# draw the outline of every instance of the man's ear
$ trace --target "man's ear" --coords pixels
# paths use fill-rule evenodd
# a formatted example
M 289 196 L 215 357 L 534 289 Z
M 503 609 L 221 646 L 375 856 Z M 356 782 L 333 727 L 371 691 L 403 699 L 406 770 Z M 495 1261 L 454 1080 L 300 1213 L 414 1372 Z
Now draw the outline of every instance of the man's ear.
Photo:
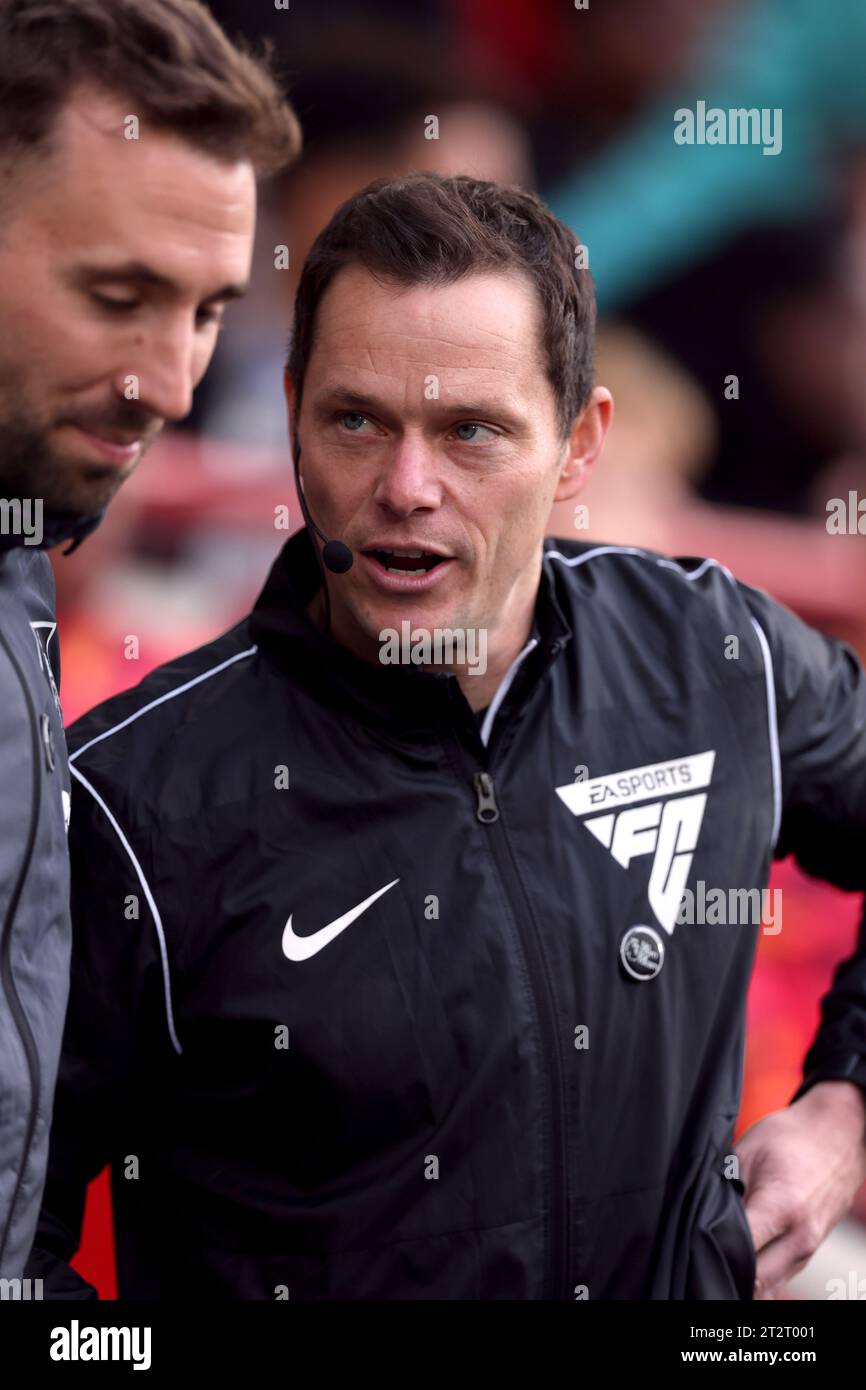
M 284 368 L 284 392 L 287 406 L 288 418 L 288 431 L 290 443 L 294 442 L 295 414 L 295 407 L 296 395 L 294 382 L 289 372 L 288 367 Z
M 601 452 L 613 413 L 613 400 L 610 392 L 605 387 L 595 387 L 588 403 L 576 418 L 564 447 L 558 486 L 554 496 L 554 502 L 566 500 L 576 495 L 584 487 L 590 476 L 593 465 Z

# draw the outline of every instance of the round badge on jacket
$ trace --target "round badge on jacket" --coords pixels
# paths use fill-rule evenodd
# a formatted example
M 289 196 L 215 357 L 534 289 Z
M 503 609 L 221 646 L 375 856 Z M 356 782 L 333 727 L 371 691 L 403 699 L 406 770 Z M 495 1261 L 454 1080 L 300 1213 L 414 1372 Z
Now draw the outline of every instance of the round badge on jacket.
M 665 947 L 662 938 L 653 928 L 640 924 L 627 929 L 620 942 L 620 957 L 623 967 L 629 976 L 639 981 L 645 981 L 655 978 L 661 970 L 664 962 Z

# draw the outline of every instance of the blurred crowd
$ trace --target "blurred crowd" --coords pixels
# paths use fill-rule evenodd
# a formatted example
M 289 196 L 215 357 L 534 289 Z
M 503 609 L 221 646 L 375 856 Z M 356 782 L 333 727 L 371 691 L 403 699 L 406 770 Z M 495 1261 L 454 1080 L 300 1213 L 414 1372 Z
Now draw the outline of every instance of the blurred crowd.
M 305 254 L 337 205 L 373 178 L 420 169 L 473 175 L 537 189 L 584 245 L 600 301 L 597 379 L 614 393 L 616 419 L 597 475 L 580 501 L 554 509 L 550 533 L 647 546 L 675 554 L 711 554 L 866 655 L 866 539 L 827 531 L 828 501 L 866 494 L 866 9 L 861 0 L 638 0 L 365 0 L 294 0 L 284 9 L 268 0 L 208 0 L 231 34 L 270 40 L 304 130 L 304 154 L 295 168 L 263 189 L 251 294 L 229 310 L 217 354 L 186 425 L 159 444 L 84 550 L 56 562 L 64 647 L 64 704 L 67 721 L 169 657 L 213 636 L 244 613 L 285 535 L 274 531 L 274 508 L 289 503 L 295 530 L 301 521 L 292 486 L 282 382 L 294 291 Z M 784 866 L 785 931 L 762 940 L 750 1007 L 750 1041 L 742 1126 L 791 1099 L 833 961 L 851 949 L 857 904 Z M 781 110 L 781 149 L 674 142 L 674 112 L 701 103 L 715 107 Z M 139 636 L 139 660 L 126 661 L 124 638 Z

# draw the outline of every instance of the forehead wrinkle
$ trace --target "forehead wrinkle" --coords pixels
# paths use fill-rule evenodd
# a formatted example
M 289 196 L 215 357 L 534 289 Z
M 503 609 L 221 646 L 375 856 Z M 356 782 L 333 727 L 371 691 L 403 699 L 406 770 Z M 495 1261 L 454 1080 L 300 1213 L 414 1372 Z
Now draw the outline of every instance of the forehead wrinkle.
M 328 360 L 328 366 L 351 371 L 371 371 L 377 375 L 399 377 L 409 368 L 419 368 L 442 375 L 465 374 L 491 374 L 514 378 L 523 375 L 527 364 L 518 352 L 494 352 L 491 347 L 471 348 L 444 344 L 446 350 L 438 352 L 427 341 L 413 340 L 407 349 L 397 349 L 395 345 L 359 344 L 358 358 L 352 354 L 352 347 L 343 337 L 338 350 L 329 355 L 327 343 L 322 343 L 322 350 Z
M 531 364 L 517 360 L 508 364 L 494 361 L 446 364 L 434 374 L 441 376 L 440 389 L 449 393 L 469 390 L 477 394 L 482 389 L 484 381 L 505 382 L 509 390 L 514 390 L 514 384 L 526 376 Z M 384 381 L 392 381 L 401 385 L 406 382 L 405 358 L 400 357 L 381 360 L 367 348 L 363 362 L 337 355 L 328 359 L 321 390 L 354 389 L 353 376 L 371 374 Z M 428 355 L 410 364 L 421 368 L 428 375 L 433 364 Z
M 442 373 L 440 381 L 440 399 L 456 396 L 469 397 L 491 396 L 491 406 L 498 390 L 503 388 L 509 399 L 513 397 L 523 375 L 507 368 L 492 366 L 481 368 L 454 368 Z M 391 371 L 381 367 L 358 368 L 356 364 L 349 364 L 349 372 L 343 373 L 338 363 L 333 363 L 316 394 L 344 391 L 348 394 L 369 395 L 364 378 L 370 373 L 385 388 L 391 383 L 404 397 L 407 392 L 416 393 L 417 378 L 413 384 L 412 375 L 399 370 Z M 356 380 L 353 373 L 362 372 L 361 380 Z
M 412 334 L 402 330 L 376 329 L 371 331 L 369 322 L 360 321 L 351 325 L 335 325 L 321 335 L 324 342 L 333 337 L 345 342 L 347 336 L 357 332 L 380 341 L 384 347 L 391 338 L 409 345 L 419 345 L 427 352 L 439 346 L 458 349 L 468 353 L 493 349 L 500 350 L 503 344 L 516 352 L 523 337 L 500 332 L 477 324 L 473 326 L 473 333 L 480 333 L 494 340 L 489 346 L 447 336 Z M 374 341 L 371 346 L 377 345 Z

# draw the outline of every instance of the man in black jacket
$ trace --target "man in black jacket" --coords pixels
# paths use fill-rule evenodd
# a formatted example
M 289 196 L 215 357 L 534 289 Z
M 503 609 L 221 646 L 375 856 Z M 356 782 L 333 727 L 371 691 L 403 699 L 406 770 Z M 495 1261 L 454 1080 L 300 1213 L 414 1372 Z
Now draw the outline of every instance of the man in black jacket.
M 551 504 L 577 494 L 601 448 L 612 408 L 608 391 L 592 385 L 593 290 L 570 235 L 532 195 L 468 179 L 417 175 L 369 188 L 340 208 L 311 251 L 299 287 L 287 386 L 307 526 L 287 542 L 250 617 L 92 712 L 72 729 L 73 982 L 38 1250 L 50 1290 L 77 1246 L 87 1179 L 111 1163 L 121 1298 L 393 1299 L 751 1298 L 757 1275 L 769 1294 L 804 1264 L 866 1178 L 866 944 L 840 968 L 797 1098 L 731 1147 L 742 1077 L 746 993 L 760 920 L 683 922 L 682 904 L 705 884 L 750 903 L 765 885 L 774 852 L 850 889 L 866 888 L 866 682 L 855 657 L 710 560 L 679 562 L 634 549 L 543 538 Z
M 212 356 L 224 304 L 247 280 L 252 249 L 256 173 L 284 164 L 297 148 L 297 124 L 267 69 L 234 48 L 204 8 L 187 0 L 0 0 L 0 675 L 0 1278 L 19 1280 L 32 1243 L 44 1179 L 51 1105 L 67 996 L 70 943 L 67 831 L 70 785 L 58 698 L 59 670 L 53 577 L 46 550 L 62 541 L 81 542 L 165 423 L 188 414 L 193 390 Z

